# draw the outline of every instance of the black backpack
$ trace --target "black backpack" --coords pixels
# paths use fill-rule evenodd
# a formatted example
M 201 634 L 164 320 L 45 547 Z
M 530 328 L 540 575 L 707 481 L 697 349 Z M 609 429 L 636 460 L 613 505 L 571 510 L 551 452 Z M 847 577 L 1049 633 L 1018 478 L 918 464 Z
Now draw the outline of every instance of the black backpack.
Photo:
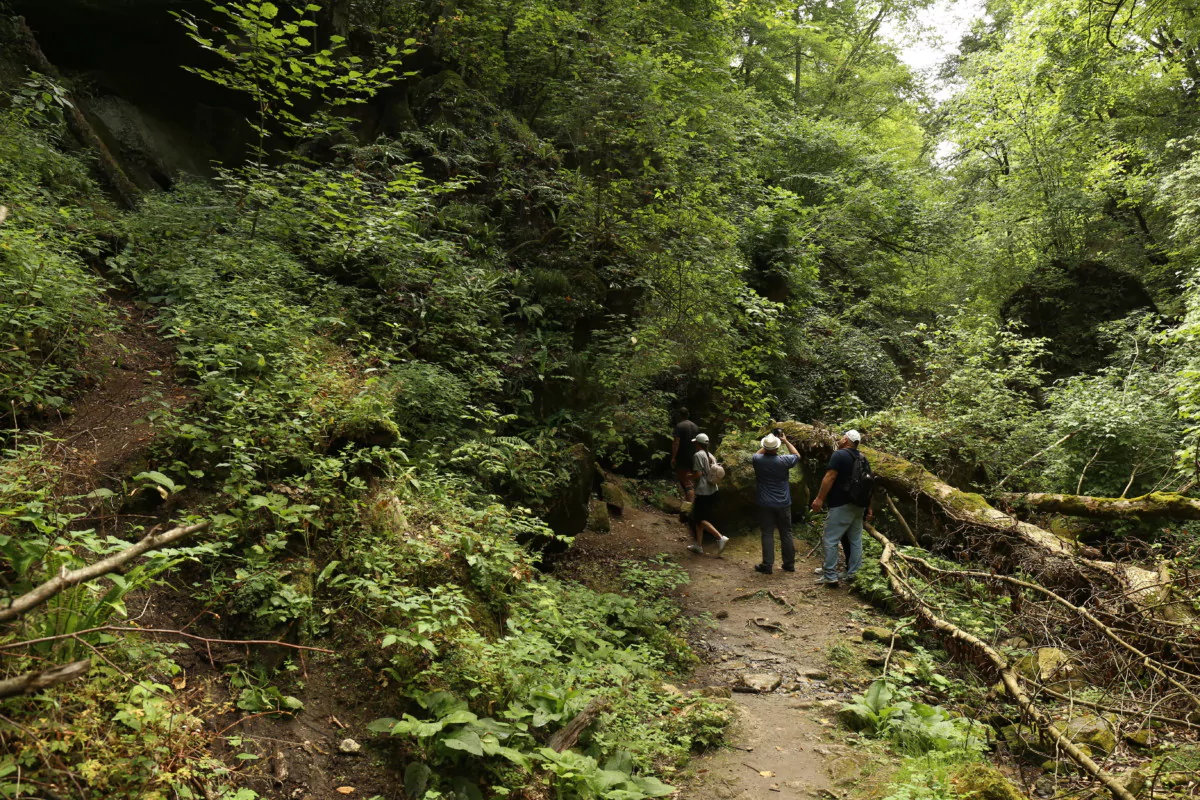
M 852 447 L 849 451 L 854 459 L 854 463 L 846 489 L 847 500 L 853 505 L 864 508 L 869 506 L 875 482 L 875 478 L 867 458 Z

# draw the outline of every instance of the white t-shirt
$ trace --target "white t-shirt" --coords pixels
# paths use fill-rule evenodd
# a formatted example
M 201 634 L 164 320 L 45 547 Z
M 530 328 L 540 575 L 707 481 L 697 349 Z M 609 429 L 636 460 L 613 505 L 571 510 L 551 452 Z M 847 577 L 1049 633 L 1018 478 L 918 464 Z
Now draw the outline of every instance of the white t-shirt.
M 718 487 L 707 480 L 707 474 L 710 456 L 707 451 L 698 449 L 693 456 L 693 460 L 692 471 L 701 473 L 699 477 L 695 482 L 694 491 L 697 496 L 706 496 L 714 494 L 718 491 Z

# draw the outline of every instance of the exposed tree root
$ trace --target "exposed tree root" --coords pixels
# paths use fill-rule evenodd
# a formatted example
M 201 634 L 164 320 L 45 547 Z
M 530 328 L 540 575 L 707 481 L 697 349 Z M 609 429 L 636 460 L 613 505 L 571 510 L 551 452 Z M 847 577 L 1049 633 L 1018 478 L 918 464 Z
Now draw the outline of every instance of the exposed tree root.
M 1055 726 L 1049 716 L 1037 706 L 1022 688 L 1017 673 L 1003 656 L 984 641 L 938 616 L 929 605 L 900 575 L 892 558 L 898 553 L 890 540 L 868 524 L 865 529 L 882 545 L 881 567 L 894 594 L 905 604 L 912 608 L 922 623 L 944 640 L 953 642 L 961 649 L 965 649 L 997 671 L 1006 690 L 1043 736 L 1051 740 L 1088 774 L 1102 783 L 1116 800 L 1135 800 L 1134 795 L 1114 777 L 1102 769 Z
M 1200 519 L 1200 500 L 1170 492 L 1153 492 L 1147 495 L 1131 498 L 1112 498 L 1077 495 L 1046 493 L 1002 493 L 995 498 L 1011 507 L 1028 509 L 1037 512 L 1101 519 L 1180 519 L 1195 520 Z

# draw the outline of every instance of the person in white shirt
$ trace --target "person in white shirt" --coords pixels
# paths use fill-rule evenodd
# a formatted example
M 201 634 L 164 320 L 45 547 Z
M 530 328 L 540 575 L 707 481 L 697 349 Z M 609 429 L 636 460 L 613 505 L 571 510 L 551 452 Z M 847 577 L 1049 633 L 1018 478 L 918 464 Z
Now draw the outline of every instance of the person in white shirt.
M 717 485 L 709 480 L 709 471 L 715 460 L 709 451 L 709 436 L 700 432 L 693 440 L 695 451 L 692 461 L 692 469 L 689 476 L 694 485 L 695 500 L 689 519 L 689 526 L 696 541 L 686 548 L 693 553 L 704 554 L 703 543 L 705 530 L 717 538 L 717 554 L 721 553 L 729 540 L 713 524 L 711 520 L 719 498 Z

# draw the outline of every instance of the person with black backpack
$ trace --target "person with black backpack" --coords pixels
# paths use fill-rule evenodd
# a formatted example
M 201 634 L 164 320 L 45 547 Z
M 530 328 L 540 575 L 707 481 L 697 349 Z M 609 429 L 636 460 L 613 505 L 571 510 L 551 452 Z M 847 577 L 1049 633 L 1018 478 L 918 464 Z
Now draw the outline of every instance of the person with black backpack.
M 845 537 L 848 545 L 846 579 L 851 580 L 862 564 L 862 533 L 864 521 L 872 518 L 871 495 L 874 484 L 874 477 L 867 459 L 858 449 L 862 435 L 856 430 L 848 430 L 838 442 L 838 448 L 831 457 L 817 495 L 812 504 L 813 512 L 820 512 L 828 499 L 829 511 L 823 532 L 824 559 L 823 572 L 817 583 L 836 589 L 840 584 L 837 569 L 839 543 Z

